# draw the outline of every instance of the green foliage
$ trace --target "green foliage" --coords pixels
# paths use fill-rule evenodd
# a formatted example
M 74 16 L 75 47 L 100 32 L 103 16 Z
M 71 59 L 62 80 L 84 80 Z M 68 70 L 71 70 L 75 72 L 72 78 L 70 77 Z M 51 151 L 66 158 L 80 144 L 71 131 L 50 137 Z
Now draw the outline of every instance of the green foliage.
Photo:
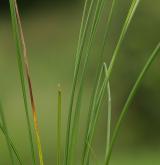
M 1 102 L 0 104 L 0 116 L 2 121 L 2 125 L 4 129 L 6 132 L 6 137 L 5 135 L 6 139 L 8 148 L 11 160 L 11 163 L 14 165 L 14 158 L 12 152 L 12 148 L 10 146 L 9 137 L 6 123 L 4 114 L 2 109 Z
M 132 88 L 128 97 L 113 129 L 111 131 L 112 112 L 112 108 L 110 82 L 110 78 L 114 67 L 122 44 L 140 1 L 141 0 L 132 0 L 130 6 L 128 13 L 122 27 L 117 43 L 115 47 L 110 61 L 108 66 L 104 61 L 104 49 L 107 45 L 109 30 L 111 23 L 113 13 L 115 9 L 116 0 L 112 0 L 110 10 L 105 23 L 105 30 L 100 51 L 98 55 L 97 68 L 97 72 L 92 93 L 91 94 L 88 112 L 81 156 L 81 165 L 87 165 L 91 164 L 91 157 L 96 155 L 92 145 L 96 128 L 100 115 L 104 97 L 107 93 L 107 103 L 106 114 L 107 118 L 106 143 L 103 165 L 109 165 L 114 145 L 124 118 L 125 117 L 140 85 L 144 77 L 160 50 L 160 42 L 149 57 Z M 89 57 L 93 58 L 92 52 L 99 24 L 102 19 L 102 17 L 107 0 L 86 0 L 85 2 L 80 29 L 78 43 L 75 56 L 75 62 L 72 87 L 71 91 L 66 132 L 65 150 L 64 161 L 64 165 L 70 165 L 75 164 L 76 152 L 80 124 L 81 124 L 80 116 L 82 111 L 82 101 Z M 32 91 L 32 88 L 28 69 L 28 63 L 25 63 L 25 53 L 23 52 L 25 48 L 22 36 L 22 28 L 20 25 L 16 9 L 16 0 L 9 0 L 13 32 L 14 35 L 17 53 L 17 59 L 22 91 L 25 110 L 29 136 L 32 159 L 32 164 L 36 164 L 36 160 L 34 150 L 34 146 L 32 136 L 32 130 L 28 111 L 27 92 L 25 77 L 27 75 L 34 121 L 35 131 L 36 135 L 40 161 L 40 164 L 43 165 L 43 159 L 38 127 L 38 123 Z M 61 126 L 62 122 L 61 116 L 62 110 L 62 93 L 60 88 L 58 91 L 57 126 L 57 165 L 62 164 L 61 148 L 62 132 Z M 13 151 L 21 165 L 22 161 L 11 139 L 8 134 L 7 128 L 1 107 L 0 108 L 0 113 L 2 121 L 0 128 L 6 139 L 12 162 L 14 164 L 12 152 Z M 26 75 L 24 73 L 23 61 L 26 65 Z M 21 58 L 24 54 L 24 59 Z
M 60 88 L 60 84 L 58 87 L 59 88 L 58 91 L 58 101 L 57 116 L 57 165 L 60 165 L 61 163 L 61 115 L 62 111 L 61 113 L 62 109 L 62 92 Z
M 144 76 L 152 63 L 158 54 L 160 50 L 160 42 L 159 42 L 153 52 L 149 57 L 147 61 L 139 75 L 129 95 L 124 106 L 120 115 L 118 118 L 116 125 L 114 129 L 112 137 L 111 142 L 107 155 L 106 159 L 105 164 L 108 165 L 109 163 L 110 158 L 113 147 L 114 144 L 120 128 L 122 122 L 126 114 L 133 99 L 144 77 Z
M 20 37 L 18 25 L 16 13 L 15 4 L 16 1 L 14 0 L 9 0 L 10 8 L 12 23 L 13 32 L 16 46 L 17 54 L 17 58 L 19 74 L 21 83 L 22 92 L 24 104 L 26 116 L 27 125 L 28 129 L 28 133 L 30 142 L 30 146 L 32 155 L 32 160 L 33 164 L 36 164 L 35 154 L 34 151 L 34 147 L 32 135 L 32 130 L 30 121 L 29 116 L 29 110 L 27 100 L 27 95 L 25 83 L 25 78 L 23 68 L 22 55 L 21 57 L 22 49 L 21 41 Z
M 9 136 L 6 124 L 5 119 L 2 108 L 1 101 L 0 104 L 0 117 L 2 122 L 0 124 L 0 129 L 4 135 L 7 142 L 9 152 L 11 160 L 11 163 L 14 165 L 14 158 L 12 154 L 12 149 L 16 157 L 19 162 L 19 164 L 23 165 L 21 157 L 18 151 L 17 150 L 17 149 L 13 143 L 11 138 Z

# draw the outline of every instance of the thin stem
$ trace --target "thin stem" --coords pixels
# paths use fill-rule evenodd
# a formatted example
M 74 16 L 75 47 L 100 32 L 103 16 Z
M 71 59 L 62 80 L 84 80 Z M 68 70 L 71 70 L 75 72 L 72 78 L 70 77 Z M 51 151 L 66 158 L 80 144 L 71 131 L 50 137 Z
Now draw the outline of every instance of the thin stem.
M 102 104 L 102 101 L 103 95 L 100 93 L 103 92 L 104 94 L 105 90 L 105 86 L 103 86 L 107 84 L 102 84 L 103 90 L 103 91 L 98 91 L 101 92 L 96 94 L 98 95 L 96 97 L 98 98 L 95 103 L 93 107 L 93 117 L 91 118 L 90 125 L 89 129 L 87 133 L 87 140 L 89 144 L 92 144 L 93 137 L 95 130 L 96 124 L 98 120 L 100 113 L 100 108 Z M 89 153 L 90 155 L 89 148 L 86 148 L 85 155 L 86 159 L 85 157 L 85 162 L 88 163 L 89 159 Z M 105 73 L 105 77 L 108 76 L 107 68 L 105 62 L 102 67 L 102 68 Z M 109 83 L 108 81 L 107 93 L 109 93 L 109 98 L 110 96 L 110 88 Z M 109 125 L 110 127 L 111 116 L 111 112 L 108 112 L 110 116 L 109 117 Z M 110 128 L 108 130 L 110 135 Z M 111 111 L 111 109 L 108 109 L 108 111 Z M 110 101 L 110 100 L 111 99 L 107 100 Z M 100 96 L 102 97 L 99 97 Z
M 103 59 L 104 52 L 106 44 L 108 37 L 109 30 L 111 23 L 113 13 L 115 6 L 115 4 L 116 0 L 112 0 L 111 8 L 109 14 L 109 15 L 106 20 L 106 23 L 105 30 L 106 28 L 103 41 L 102 46 L 100 53 L 100 59 Z
M 136 10 L 140 1 L 141 0 L 133 0 L 130 8 L 128 13 L 124 24 L 122 30 L 117 44 L 112 57 L 110 64 L 109 65 L 108 72 L 107 76 L 108 75 L 105 79 L 103 83 L 103 85 L 101 89 L 101 92 L 100 93 L 102 94 L 100 95 L 99 96 L 98 101 L 101 97 L 102 98 L 104 97 L 100 96 L 104 94 L 104 92 L 102 92 L 103 91 L 105 90 L 102 88 L 106 87 L 106 85 L 108 82 L 112 72 L 114 64 L 115 64 L 115 61 L 118 55 L 118 53 L 124 38 L 127 32 L 129 26 Z
M 94 160 L 94 164 L 97 165 L 98 165 L 98 161 L 96 152 L 95 151 L 92 147 L 91 144 L 90 145 L 87 141 L 86 143 L 87 145 L 90 150 L 92 157 L 93 155 Z
M 110 146 L 111 132 L 111 126 L 112 112 L 112 107 L 111 94 L 110 83 L 108 83 L 107 88 L 107 94 L 108 100 L 107 115 L 107 137 L 106 148 L 105 155 L 106 157 Z M 104 70 L 107 77 L 107 67 L 105 63 L 104 64 Z
M 123 121 L 129 109 L 130 104 L 132 103 L 133 99 L 134 98 L 139 87 L 142 82 L 143 79 L 146 73 L 150 67 L 154 60 L 157 56 L 160 50 L 160 41 L 148 59 L 142 70 L 139 75 L 130 93 L 122 110 L 120 116 L 119 116 L 114 129 L 113 134 L 111 141 L 110 148 L 109 148 L 105 162 L 105 165 L 109 165 L 111 155 L 113 148 L 113 146 L 118 135 L 118 131 L 119 131 Z
M 140 1 L 141 0 L 133 0 L 130 8 L 126 19 L 121 32 L 119 39 L 113 54 L 109 67 L 108 72 L 108 78 L 106 79 L 109 79 L 111 73 L 116 59 L 120 48 L 123 40 L 127 32 L 129 26 L 136 10 Z
M 88 115 L 87 122 L 87 126 L 85 134 L 85 141 L 87 138 L 87 141 L 89 144 L 88 139 L 88 132 L 90 131 L 92 122 L 94 115 L 93 108 L 94 110 L 93 106 L 94 107 L 96 103 L 96 98 L 98 94 L 98 90 L 100 85 L 103 71 L 103 67 L 102 65 L 100 72 L 98 76 L 98 80 L 94 89 L 95 89 L 95 92 L 94 92 L 92 104 L 90 104 L 91 107 L 89 108 L 90 112 Z M 85 143 L 83 151 L 82 160 L 82 164 L 85 164 L 86 158 L 87 149 L 89 150 L 87 143 Z M 90 113 L 90 117 L 89 115 Z
M 12 22 L 13 34 L 15 39 L 17 54 L 17 58 L 19 73 L 21 84 L 23 99 L 25 109 L 27 124 L 29 136 L 31 152 L 32 156 L 32 164 L 35 165 L 36 163 L 35 155 L 34 150 L 33 140 L 32 133 L 31 125 L 29 117 L 29 113 L 27 99 L 26 89 L 25 82 L 24 74 L 23 69 L 23 64 L 21 54 L 21 46 L 19 38 L 18 28 L 15 7 L 15 1 L 13 0 L 9 0 L 11 16 Z
M 105 90 L 107 84 L 111 75 L 113 68 L 116 59 L 121 45 L 127 31 L 133 17 L 137 7 L 139 3 L 139 0 L 133 0 L 130 8 L 125 22 L 123 26 L 122 31 L 119 38 L 118 42 L 113 54 L 108 70 L 107 75 L 104 80 L 103 83 L 103 84 L 100 90 L 99 95 L 97 99 L 98 101 L 96 102 L 100 102 L 101 104 L 102 100 Z
M 92 120 L 93 112 L 92 110 L 95 104 L 96 99 L 95 101 L 96 97 L 97 99 L 97 91 L 98 89 L 96 87 L 97 83 L 100 81 L 98 77 L 99 77 L 99 72 L 102 72 L 101 66 L 103 61 L 104 49 L 105 48 L 108 36 L 108 33 L 111 22 L 112 14 L 113 16 L 113 11 L 115 4 L 115 0 L 113 0 L 111 5 L 111 9 L 110 10 L 109 15 L 106 20 L 106 27 L 103 43 L 102 42 L 102 47 L 100 53 L 100 58 L 99 62 L 96 76 L 95 83 L 91 97 L 91 99 L 89 109 L 87 120 L 87 126 L 85 136 L 85 140 L 87 137 L 87 133 L 89 129 L 90 125 L 90 121 Z M 86 151 L 87 146 L 85 143 L 84 151 L 85 149 Z M 104 4 L 104 2 L 101 3 L 101 9 Z M 85 152 L 83 152 L 83 155 L 85 155 Z
M 75 66 L 73 82 L 72 87 L 70 101 L 68 117 L 67 128 L 66 137 L 66 141 L 65 158 L 65 165 L 67 165 L 70 161 L 71 156 L 70 153 L 70 143 L 71 145 L 70 137 L 72 133 L 71 127 L 72 123 L 73 107 L 75 93 L 78 77 L 79 70 L 81 61 L 83 48 L 84 46 L 87 33 L 89 21 L 91 16 L 92 7 L 93 7 L 94 0 L 91 0 L 91 1 L 87 15 L 86 22 L 83 22 L 84 18 L 83 18 L 82 19 L 82 24 L 81 28 L 83 28 L 79 31 L 83 30 L 82 35 L 80 31 L 80 37 L 79 42 L 77 47 L 76 58 L 76 62 Z M 85 5 L 83 13 L 86 13 L 87 7 L 87 5 Z M 85 4 L 87 4 L 88 0 L 86 0 Z M 83 14 L 83 17 L 86 15 L 84 14 Z
M 11 139 L 7 134 L 6 130 L 5 130 L 1 124 L 0 123 L 0 128 L 6 138 L 8 136 L 8 141 L 13 151 L 14 152 L 17 159 L 20 165 L 23 165 L 21 157 L 19 154 L 19 153 L 16 148 Z
M 0 105 L 0 116 L 2 120 L 2 125 L 4 129 L 6 132 L 6 137 L 5 135 L 7 144 L 10 157 L 12 165 L 14 165 L 14 159 L 11 146 L 10 145 L 8 131 L 5 119 L 2 107 L 1 102 Z
M 16 0 L 15 1 L 15 7 L 17 22 L 17 29 L 19 29 L 19 32 L 20 40 L 22 48 L 21 47 L 22 51 L 22 54 L 24 58 L 25 70 L 27 78 L 28 84 L 29 89 L 30 99 L 32 110 L 34 124 L 34 128 L 36 136 L 36 140 L 38 149 L 40 165 L 43 165 L 44 164 L 43 159 L 42 147 L 41 143 L 39 130 L 38 123 L 38 119 L 36 109 L 35 102 L 33 94 L 32 84 L 29 71 L 29 65 L 28 61 L 27 52 L 25 41 L 22 28 L 20 17 L 17 5 Z
M 61 118 L 62 104 L 62 92 L 59 84 L 58 86 L 58 101 L 57 116 L 57 165 L 61 165 Z
M 88 60 L 89 55 L 91 48 L 94 37 L 96 33 L 96 27 L 97 27 L 100 16 L 101 11 L 99 11 L 100 9 L 100 5 L 101 7 L 102 0 L 98 0 L 96 4 L 96 8 L 94 14 L 93 23 L 92 23 L 90 32 L 89 39 L 86 52 L 85 53 L 85 59 L 82 72 L 80 83 L 80 87 L 78 93 L 77 101 L 76 104 L 75 113 L 73 117 L 73 125 L 72 130 L 73 130 L 71 135 L 71 139 L 70 152 L 73 153 L 74 153 L 74 149 L 76 145 L 76 140 L 77 134 L 79 127 L 79 121 L 80 113 L 81 103 L 83 91 L 85 75 L 86 68 Z

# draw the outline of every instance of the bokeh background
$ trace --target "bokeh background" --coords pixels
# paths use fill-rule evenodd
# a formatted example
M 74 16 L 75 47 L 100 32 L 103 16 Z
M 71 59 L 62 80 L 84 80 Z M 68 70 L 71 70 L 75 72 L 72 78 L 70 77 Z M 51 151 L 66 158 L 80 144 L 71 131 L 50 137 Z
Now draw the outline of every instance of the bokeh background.
M 45 164 L 49 165 L 56 163 L 56 122 L 57 100 L 57 84 L 60 83 L 63 91 L 63 138 L 65 138 L 65 133 L 68 105 L 74 66 L 74 59 L 83 7 L 84 2 L 81 0 L 24 0 L 18 2 L 22 18 L 22 22 L 27 46 L 31 73 L 38 114 Z M 136 96 L 121 130 L 115 146 L 111 162 L 111 165 L 160 165 L 160 131 L 159 133 L 160 124 L 160 58 L 157 58 L 147 74 Z M 113 124 L 122 108 L 129 92 L 144 63 L 151 52 L 160 39 L 160 0 L 142 0 L 129 29 L 121 48 L 111 79 L 111 83 L 113 111 Z M 25 164 L 31 164 L 31 159 L 27 135 L 25 115 L 16 59 L 16 52 L 12 32 L 8 1 L 2 0 L 0 2 L 0 97 L 4 112 L 10 135 L 21 154 Z M 104 21 L 102 20 L 89 61 L 86 79 L 85 81 L 80 133 L 79 140 L 78 155 L 81 150 L 81 142 L 85 125 L 85 118 L 88 108 L 89 98 L 92 89 L 96 71 L 98 54 L 104 32 Z M 113 16 L 105 52 L 106 56 L 106 61 L 108 62 L 113 52 L 122 27 L 123 22 L 127 13 L 131 0 L 116 1 L 116 7 Z M 106 139 L 106 103 L 104 98 L 104 103 L 99 121 L 93 146 L 99 162 L 103 161 L 104 151 L 104 146 Z M 10 165 L 9 156 L 4 137 L 0 132 L 0 164 L 5 165 Z M 110 1 L 107 1 L 105 11 L 109 8 Z M 107 17 L 107 11 L 103 18 Z M 78 165 L 79 155 L 77 157 L 77 163 Z

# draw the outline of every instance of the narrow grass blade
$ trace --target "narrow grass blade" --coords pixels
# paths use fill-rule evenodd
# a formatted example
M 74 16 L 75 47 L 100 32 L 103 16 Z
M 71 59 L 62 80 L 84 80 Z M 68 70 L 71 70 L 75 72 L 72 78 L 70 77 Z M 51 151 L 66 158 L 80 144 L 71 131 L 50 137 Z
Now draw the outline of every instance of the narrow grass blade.
M 71 156 L 69 155 L 70 145 L 70 137 L 72 133 L 71 132 L 72 117 L 73 113 L 73 106 L 75 93 L 78 77 L 79 70 L 81 61 L 83 48 L 84 46 L 87 33 L 89 21 L 91 16 L 92 9 L 94 2 L 94 0 L 91 0 L 91 1 L 88 12 L 87 11 L 87 17 L 85 22 L 83 22 L 84 18 L 83 18 L 82 19 L 82 27 L 81 25 L 82 35 L 80 31 L 80 37 L 79 42 L 77 47 L 75 68 L 74 73 L 74 75 L 72 87 L 70 101 L 68 117 L 67 128 L 66 135 L 66 139 L 65 156 L 65 165 L 69 163 L 70 160 L 69 160 Z M 86 13 L 87 7 L 87 5 L 85 5 L 83 13 Z M 87 4 L 88 0 L 86 0 L 85 4 Z M 83 17 L 86 15 L 84 14 L 83 14 Z
M 119 39 L 113 54 L 108 70 L 108 78 L 106 79 L 109 79 L 111 73 L 114 65 L 115 63 L 116 58 L 118 54 L 120 48 L 123 40 L 127 32 L 129 26 L 134 15 L 140 1 L 141 0 L 133 0 L 130 8 L 126 19 L 123 26 Z
M 8 138 L 8 143 L 9 141 L 10 146 L 12 149 L 20 165 L 23 165 L 21 157 L 19 153 L 16 148 L 11 139 L 7 133 L 5 129 L 6 128 L 2 128 L 4 127 L 0 124 L 0 129 L 6 138 Z
M 34 128 L 36 136 L 36 140 L 38 149 L 40 165 L 43 165 L 44 164 L 43 159 L 42 147 L 41 143 L 39 130 L 38 123 L 38 119 L 36 110 L 35 101 L 33 96 L 33 92 L 31 80 L 29 71 L 29 67 L 27 55 L 27 51 L 25 42 L 22 28 L 21 23 L 20 17 L 19 14 L 17 4 L 15 0 L 15 7 L 17 22 L 17 27 L 18 25 L 17 29 L 19 29 L 19 32 L 20 40 L 22 48 L 21 48 L 23 53 L 25 68 L 28 84 L 30 97 L 31 104 L 33 116 L 34 126 Z
M 71 140 L 71 152 L 74 152 L 73 146 L 75 146 L 76 142 L 76 136 L 78 128 L 78 126 L 80 111 L 81 101 L 83 92 L 83 88 L 85 76 L 86 67 L 87 65 L 88 59 L 92 45 L 96 32 L 97 27 L 100 20 L 100 17 L 103 10 L 105 0 L 98 0 L 97 2 L 95 11 L 93 21 L 90 32 L 89 40 L 86 52 L 85 53 L 85 59 L 83 68 L 80 83 L 80 89 L 79 89 L 77 101 L 75 110 L 75 114 L 73 118 L 73 129 L 71 137 L 74 140 Z M 109 16 L 109 21 L 107 25 L 108 26 L 109 26 L 111 18 L 113 6 L 114 6 L 114 2 Z
M 58 85 L 58 104 L 57 119 L 57 165 L 61 165 L 61 118 L 62 104 L 62 93 L 60 85 Z
M 77 49 L 77 53 L 79 49 L 81 44 L 82 44 L 82 40 L 84 33 L 84 32 L 86 29 L 86 25 L 85 25 L 87 20 L 84 19 L 88 16 L 88 13 L 87 8 L 89 4 L 90 6 L 89 1 L 90 0 L 85 0 L 84 9 L 83 10 L 82 17 L 81 21 L 79 34 L 78 38 Z M 76 53 L 75 63 L 75 67 L 78 63 L 78 57 L 79 59 L 78 55 L 80 54 Z
M 101 65 L 103 60 L 104 52 L 105 47 L 107 42 L 109 30 L 111 23 L 113 13 L 115 5 L 116 0 L 112 0 L 111 7 L 109 14 L 109 15 L 106 20 L 106 24 L 105 27 L 106 25 L 105 30 L 106 28 L 104 35 L 104 37 L 101 49 L 100 54 L 100 67 Z
M 107 109 L 108 107 L 107 112 L 107 136 L 106 149 L 105 156 L 107 156 L 108 151 L 110 147 L 111 132 L 111 123 L 112 113 L 112 109 L 111 94 L 110 83 L 108 83 L 107 88 L 107 93 L 108 101 L 108 105 Z M 107 77 L 108 72 L 107 74 L 107 67 L 105 63 L 104 64 L 104 70 Z
M 14 165 L 14 159 L 11 146 L 10 145 L 8 132 L 6 123 L 3 111 L 2 106 L 0 101 L 0 116 L 2 121 L 2 125 L 4 129 L 5 131 L 6 129 L 6 137 L 5 135 L 7 144 L 10 157 L 12 165 Z
M 109 165 L 109 163 L 111 155 L 113 148 L 113 146 L 118 135 L 118 131 L 120 130 L 120 127 L 129 109 L 129 107 L 142 81 L 146 73 L 157 56 L 160 51 L 160 41 L 148 59 L 142 70 L 139 75 L 131 91 L 123 108 L 121 112 L 120 116 L 119 116 L 114 129 L 113 134 L 111 141 L 110 147 L 108 151 L 107 156 L 105 161 L 105 165 Z
M 96 165 L 100 164 L 98 162 L 97 155 L 95 151 L 92 147 L 91 144 L 90 145 L 87 141 L 86 143 L 87 145 L 90 150 L 92 157 L 93 155 L 94 160 L 94 164 Z
M 95 130 L 96 124 L 98 120 L 100 112 L 100 108 L 102 104 L 102 102 L 103 94 L 102 96 L 99 92 L 105 92 L 105 86 L 103 85 L 105 84 L 101 84 L 104 86 L 103 89 L 103 91 L 101 91 L 99 90 L 95 98 L 97 97 L 97 99 L 99 95 L 101 95 L 98 100 L 95 99 L 95 100 L 93 107 L 93 115 L 90 122 L 90 126 L 87 133 L 87 140 L 89 144 L 92 144 L 93 137 Z M 109 119 L 108 122 L 109 126 L 108 127 L 108 141 L 110 141 L 110 130 L 111 114 L 111 103 L 110 90 L 109 81 L 108 83 L 107 92 L 109 95 L 109 100 L 108 98 L 109 103 L 107 104 L 109 104 L 108 115 L 109 115 L 108 118 Z M 90 152 L 89 148 L 87 147 L 84 152 L 85 153 L 84 156 L 85 156 L 84 160 L 84 164 L 88 164 L 89 160 Z M 108 76 L 107 68 L 105 62 L 102 67 L 102 68 L 105 73 L 105 77 Z
M 84 34 L 85 28 L 86 30 L 85 21 L 85 17 L 87 12 L 87 8 L 88 0 L 85 1 L 85 2 L 82 18 L 80 30 L 79 36 L 77 49 L 75 62 L 75 66 L 73 82 L 72 87 L 70 102 L 69 109 L 67 125 L 66 135 L 66 139 L 65 154 L 65 160 L 64 164 L 67 165 L 68 161 L 69 149 L 70 138 L 71 124 L 72 114 L 72 110 L 74 99 L 75 91 L 77 80 L 78 72 L 79 68 L 78 64 L 80 60 L 79 53 L 80 45 L 82 45 L 82 39 Z
M 139 3 L 139 0 L 133 0 L 130 8 L 125 22 L 123 26 L 121 34 L 116 47 L 113 54 L 108 70 L 108 72 L 106 73 L 108 73 L 103 82 L 103 84 L 100 90 L 98 97 L 96 99 L 98 104 L 95 106 L 98 106 L 94 109 L 99 109 L 100 104 L 101 105 L 104 93 L 105 93 L 105 89 L 107 85 L 112 71 L 115 61 L 115 60 L 117 56 L 121 45 L 126 33 L 131 21 L 133 17 L 137 7 Z
M 95 91 L 93 97 L 92 104 L 90 104 L 90 106 L 89 110 L 90 110 L 88 115 L 87 126 L 85 135 L 85 139 L 84 142 L 86 139 L 89 144 L 88 139 L 88 133 L 90 129 L 91 125 L 91 120 L 92 122 L 94 114 L 93 111 L 93 107 L 94 107 L 96 103 L 96 99 L 98 94 L 98 90 L 100 85 L 103 71 L 103 67 L 102 66 L 100 72 L 98 76 L 98 80 L 96 85 L 94 89 L 95 89 Z M 85 164 L 86 159 L 86 155 L 87 149 L 89 149 L 87 144 L 85 141 L 85 143 L 82 156 L 82 164 Z
M 120 35 L 120 37 L 118 41 L 117 45 L 114 51 L 113 56 L 110 63 L 108 70 L 108 72 L 106 73 L 108 73 L 104 80 L 103 84 L 99 93 L 99 95 L 97 99 L 97 102 L 99 102 L 99 106 L 102 101 L 103 96 L 105 91 L 106 86 L 108 82 L 113 68 L 115 61 L 115 60 L 117 56 L 121 45 L 126 33 L 132 19 L 134 15 L 136 9 L 139 3 L 139 0 L 133 0 L 130 8 L 125 22 L 123 26 L 122 31 Z
M 30 143 L 32 158 L 32 163 L 35 165 L 36 163 L 35 155 L 34 150 L 33 140 L 32 136 L 31 125 L 29 117 L 29 113 L 27 100 L 27 96 L 26 91 L 24 74 L 23 69 L 23 64 L 21 54 L 21 42 L 19 37 L 20 37 L 18 32 L 19 30 L 17 23 L 16 9 L 15 4 L 16 4 L 15 0 L 9 0 L 10 8 L 12 23 L 13 32 L 15 40 L 17 53 L 17 59 L 19 71 L 20 78 L 22 91 L 24 104 L 26 116 L 28 130 Z
M 127 32 L 129 26 L 136 10 L 140 1 L 141 0 L 133 0 L 131 4 L 131 6 L 129 10 L 128 14 L 123 26 L 119 39 L 113 54 L 111 61 L 109 65 L 108 71 L 108 75 L 105 79 L 100 93 L 101 93 L 103 96 L 104 92 L 101 92 L 105 90 L 102 88 L 106 87 L 106 85 L 108 82 L 113 69 L 113 67 L 115 63 L 115 61 L 117 57 L 118 53 L 124 38 Z M 100 97 L 103 98 L 100 94 L 98 99 L 99 101 Z
M 103 61 L 104 48 L 105 48 L 108 36 L 108 33 L 111 22 L 112 14 L 113 16 L 113 11 L 115 4 L 115 0 L 113 0 L 111 6 L 110 13 L 109 11 L 109 16 L 107 17 L 106 24 L 104 39 L 102 45 L 102 47 L 100 53 L 100 57 L 96 76 L 95 83 L 94 88 L 93 86 L 93 91 L 91 97 L 90 105 L 87 119 L 88 122 L 87 123 L 86 131 L 85 136 L 85 140 L 87 137 L 87 133 L 89 129 L 90 123 L 91 119 L 92 121 L 92 117 L 93 111 L 92 111 L 94 104 L 95 106 L 95 100 L 97 97 L 97 89 L 96 87 L 98 82 L 100 81 L 98 77 L 99 77 L 99 73 L 102 72 L 101 66 Z M 85 142 L 84 145 L 85 143 L 84 150 L 84 151 L 86 150 L 87 146 Z M 103 5 L 104 3 L 104 1 L 101 5 L 101 9 Z M 84 157 L 85 152 L 83 152 L 83 159 Z
M 93 20 L 91 27 L 91 31 L 89 37 L 89 41 L 86 52 L 85 51 L 86 56 L 85 54 L 85 60 L 82 72 L 80 83 L 80 87 L 78 93 L 77 101 L 76 103 L 75 114 L 73 116 L 73 122 L 71 137 L 70 152 L 72 156 L 73 157 L 74 150 L 76 146 L 76 141 L 77 133 L 79 128 L 79 124 L 80 110 L 82 96 L 83 92 L 83 88 L 85 75 L 86 68 L 89 55 L 89 53 L 91 49 L 93 39 L 95 35 L 97 24 L 99 20 L 99 17 L 97 16 L 101 16 L 97 14 L 99 14 L 99 9 L 102 1 L 100 0 L 98 0 L 96 4 L 96 7 Z M 72 159 L 71 160 L 72 162 Z

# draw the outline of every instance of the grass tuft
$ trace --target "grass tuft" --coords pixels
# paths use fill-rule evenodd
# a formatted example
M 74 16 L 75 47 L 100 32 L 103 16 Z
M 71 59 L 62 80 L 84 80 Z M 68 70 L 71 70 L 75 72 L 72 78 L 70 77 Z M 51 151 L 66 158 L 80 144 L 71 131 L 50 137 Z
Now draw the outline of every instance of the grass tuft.
M 98 53 L 99 58 L 97 62 L 97 72 L 94 87 L 91 96 L 88 112 L 86 128 L 83 141 L 81 164 L 86 165 L 92 164 L 90 158 L 92 155 L 95 159 L 95 164 L 98 164 L 95 152 L 92 146 L 94 135 L 101 110 L 101 107 L 103 103 L 104 95 L 107 94 L 107 109 L 106 113 L 107 121 L 107 131 L 104 161 L 104 165 L 109 165 L 112 152 L 121 125 L 129 109 L 129 107 L 147 71 L 160 51 L 160 41 L 148 59 L 138 77 L 129 95 L 113 129 L 113 134 L 111 134 L 112 107 L 110 83 L 110 78 L 122 44 L 140 1 L 141 0 L 132 0 L 118 40 L 112 55 L 108 67 L 105 62 L 104 50 L 106 46 L 110 27 L 115 6 L 116 0 L 112 0 L 108 17 L 106 17 L 105 29 L 104 36 L 99 54 Z M 75 164 L 75 158 L 80 121 L 82 100 L 83 94 L 88 63 L 96 36 L 99 23 L 100 23 L 102 15 L 104 11 L 105 4 L 108 0 L 85 0 L 80 29 L 76 53 L 75 56 L 75 63 L 73 79 L 70 98 L 66 133 L 64 165 L 70 165 Z M 29 69 L 29 65 L 26 46 L 19 12 L 16 0 L 9 0 L 13 32 L 16 46 L 18 67 L 20 77 L 23 99 L 25 110 L 32 158 L 32 164 L 36 165 L 36 159 L 35 157 L 31 123 L 30 122 L 27 95 L 27 88 L 29 91 L 29 95 L 32 111 L 34 130 L 38 151 L 40 165 L 44 165 L 40 133 L 38 123 L 38 118 L 36 109 L 36 105 L 33 93 L 32 83 Z M 61 124 L 62 102 L 62 93 L 60 85 L 58 85 L 57 122 L 57 165 L 62 164 L 61 148 L 62 132 Z M 8 134 L 5 118 L 0 103 L 0 116 L 3 123 L 0 123 L 0 128 L 6 139 L 12 163 L 14 165 L 13 151 L 16 156 L 20 164 L 22 164 L 21 158 Z M 26 81 L 28 84 L 28 89 L 25 85 Z

